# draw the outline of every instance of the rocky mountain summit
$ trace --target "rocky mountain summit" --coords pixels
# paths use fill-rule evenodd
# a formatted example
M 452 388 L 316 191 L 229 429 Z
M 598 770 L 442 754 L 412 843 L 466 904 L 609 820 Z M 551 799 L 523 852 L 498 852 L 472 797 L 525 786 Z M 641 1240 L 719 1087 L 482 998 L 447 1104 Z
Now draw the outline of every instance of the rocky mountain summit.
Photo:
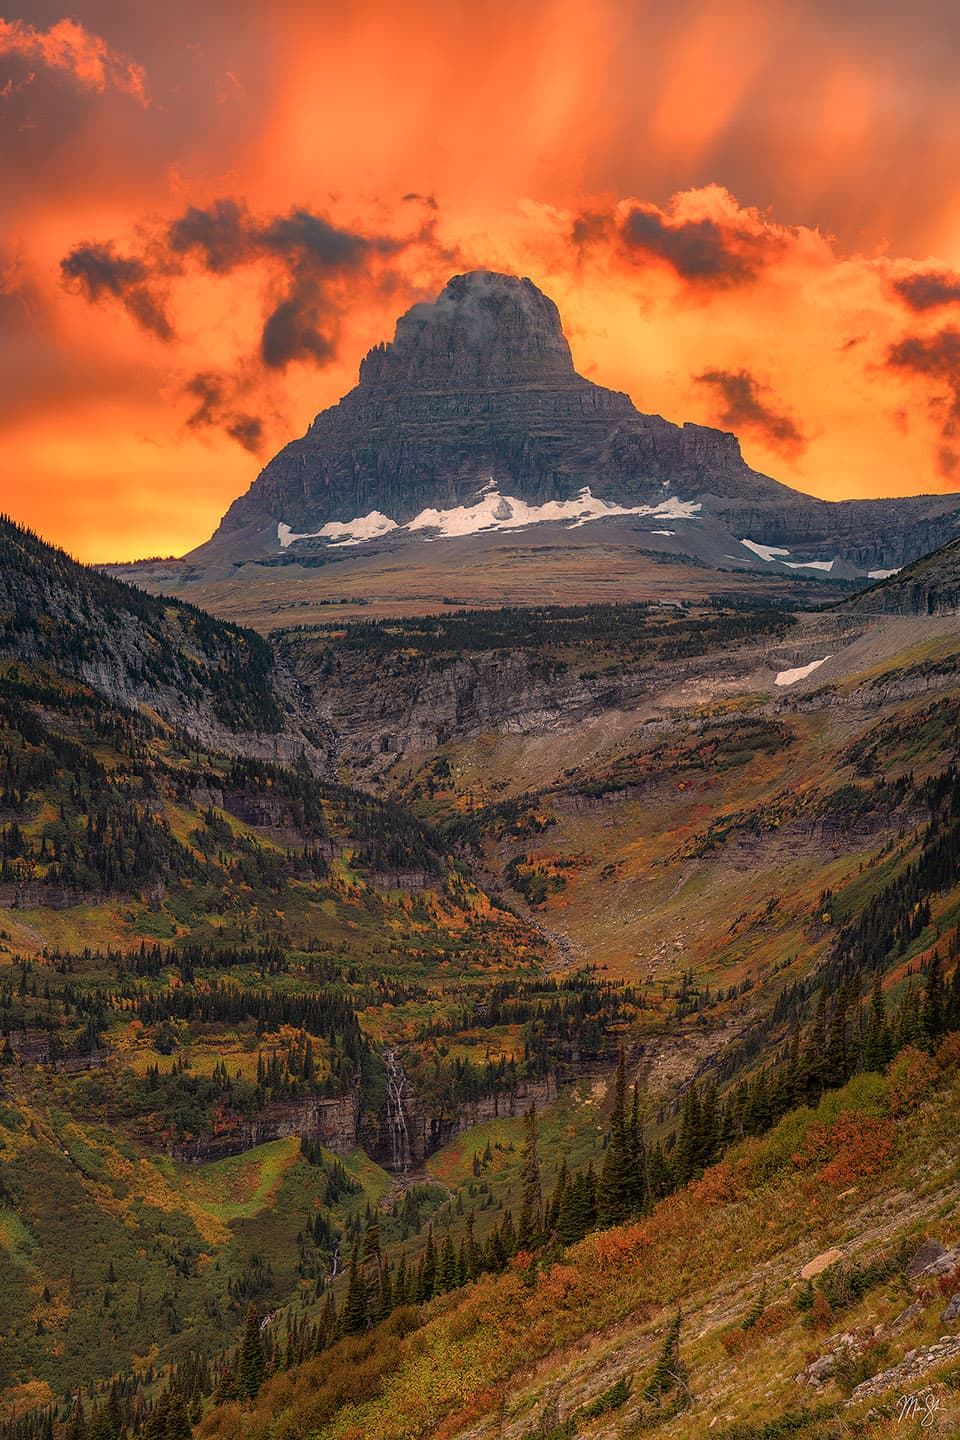
M 665 537 L 678 553 L 689 553 L 690 530 L 705 521 L 720 522 L 708 563 L 787 572 L 815 568 L 839 577 L 895 569 L 954 536 L 960 524 L 960 501 L 954 496 L 923 496 L 897 500 L 826 502 L 801 494 L 749 468 L 734 434 L 638 412 L 628 395 L 596 385 L 576 372 L 556 305 L 528 279 L 478 271 L 452 277 L 435 302 L 417 304 L 398 320 L 393 341 L 376 345 L 361 364 L 358 385 L 336 405 L 318 414 L 305 435 L 284 447 L 228 511 L 214 537 L 191 557 L 203 562 L 240 560 L 287 550 L 301 555 L 335 546 L 387 543 L 549 523 L 562 528 L 602 520 Z M 653 515 L 684 522 L 678 535 L 647 528 Z M 743 546 L 744 539 L 779 552 L 768 556 Z

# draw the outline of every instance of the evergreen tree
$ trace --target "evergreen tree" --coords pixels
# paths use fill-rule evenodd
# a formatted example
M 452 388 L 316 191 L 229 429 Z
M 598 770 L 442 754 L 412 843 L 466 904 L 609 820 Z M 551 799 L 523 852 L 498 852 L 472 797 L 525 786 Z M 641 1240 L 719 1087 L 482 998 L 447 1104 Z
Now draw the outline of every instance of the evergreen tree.
M 624 1049 L 621 1045 L 619 1052 L 609 1139 L 597 1187 L 597 1208 L 600 1225 L 605 1227 L 622 1223 L 638 1210 L 638 1175 L 636 1169 L 636 1144 L 626 1106 L 626 1078 Z
M 359 1242 L 355 1242 L 352 1252 L 348 1280 L 348 1287 L 341 1318 L 341 1327 L 344 1334 L 355 1334 L 366 1330 L 368 1317 L 368 1304 L 367 1285 L 359 1262 Z
M 521 1179 L 521 1208 L 517 1233 L 518 1244 L 522 1248 L 532 1248 L 539 1242 L 543 1228 L 542 1193 L 538 1151 L 538 1137 L 535 1107 L 531 1106 L 524 1116 L 524 1146 Z
M 454 1249 L 451 1237 L 447 1234 L 442 1245 L 438 1265 L 436 1287 L 437 1293 L 446 1293 L 456 1288 L 458 1275 L 456 1253 Z
M 251 1300 L 247 1310 L 244 1334 L 238 1354 L 236 1380 L 236 1393 L 240 1399 L 253 1398 L 258 1394 L 266 1375 L 266 1363 L 256 1307 Z
M 422 1259 L 422 1274 L 421 1293 L 418 1299 L 429 1300 L 436 1292 L 436 1285 L 438 1260 L 432 1224 L 428 1226 L 427 1246 Z
M 78 1389 L 65 1434 L 64 1440 L 87 1440 L 87 1431 L 86 1418 L 80 1391 Z
M 929 963 L 923 1006 L 923 1028 L 927 1046 L 932 1049 L 945 1028 L 947 1003 L 943 978 L 942 961 L 939 952 L 935 951 Z
M 849 1005 L 849 991 L 847 979 L 843 978 L 839 987 L 833 1011 L 822 1072 L 824 1085 L 828 1088 L 838 1088 L 843 1085 L 848 1077 L 847 1034 L 847 1016 Z
M 875 970 L 873 979 L 869 1011 L 864 1033 L 863 1061 L 866 1071 L 882 1071 L 888 1059 L 889 1033 L 880 970 Z
M 166 1423 L 165 1440 L 191 1440 L 192 1430 L 190 1419 L 184 1397 L 178 1394 L 172 1397 L 168 1410 Z
M 667 1332 L 650 1381 L 644 1393 L 644 1398 L 658 1405 L 662 1403 L 664 1396 L 680 1388 L 686 1389 L 687 1375 L 680 1356 L 679 1338 L 682 1326 L 682 1314 L 679 1309 Z
M 676 1185 L 683 1186 L 698 1173 L 698 1157 L 702 1148 L 701 1117 L 700 1097 L 697 1084 L 691 1083 L 684 1095 L 679 1131 L 675 1148 L 672 1157 L 672 1166 Z

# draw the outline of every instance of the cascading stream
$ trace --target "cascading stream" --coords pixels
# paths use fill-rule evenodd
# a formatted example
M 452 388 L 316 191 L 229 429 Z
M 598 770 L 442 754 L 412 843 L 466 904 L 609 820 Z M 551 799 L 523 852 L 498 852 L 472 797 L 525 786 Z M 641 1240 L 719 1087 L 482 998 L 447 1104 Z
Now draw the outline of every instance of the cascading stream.
M 407 1079 L 395 1049 L 386 1050 L 384 1057 L 387 1067 L 387 1110 L 391 1141 L 392 1167 L 395 1173 L 407 1174 L 410 1166 L 411 1150 L 405 1110 L 405 1095 Z

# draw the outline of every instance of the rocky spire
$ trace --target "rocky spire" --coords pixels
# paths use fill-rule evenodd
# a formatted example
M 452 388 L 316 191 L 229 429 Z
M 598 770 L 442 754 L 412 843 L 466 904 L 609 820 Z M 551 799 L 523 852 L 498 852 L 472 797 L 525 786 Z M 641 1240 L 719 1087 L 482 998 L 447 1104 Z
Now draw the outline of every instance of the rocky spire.
M 373 347 L 360 367 L 361 390 L 458 389 L 581 386 L 587 383 L 577 376 L 556 305 L 528 279 L 480 270 L 452 277 L 435 301 L 416 304 L 398 320 L 393 341 Z

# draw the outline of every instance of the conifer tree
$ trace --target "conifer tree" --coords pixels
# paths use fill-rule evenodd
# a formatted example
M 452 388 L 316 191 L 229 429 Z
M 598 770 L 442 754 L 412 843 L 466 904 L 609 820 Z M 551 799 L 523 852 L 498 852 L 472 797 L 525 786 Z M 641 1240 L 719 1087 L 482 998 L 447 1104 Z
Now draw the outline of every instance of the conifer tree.
M 437 1293 L 446 1293 L 456 1288 L 457 1280 L 457 1261 L 451 1237 L 447 1233 L 441 1247 L 437 1273 L 436 1289 Z
M 524 1115 L 524 1146 L 521 1182 L 521 1207 L 517 1232 L 518 1245 L 522 1248 L 529 1248 L 537 1244 L 541 1236 L 543 1226 L 541 1178 L 539 1165 L 536 1108 L 532 1106 Z
M 638 1177 L 635 1166 L 635 1142 L 626 1107 L 626 1078 L 624 1049 L 621 1045 L 618 1057 L 613 1109 L 610 1124 L 610 1136 L 597 1187 L 597 1207 L 600 1224 L 605 1227 L 621 1223 L 630 1217 L 637 1208 Z
M 544 1231 L 548 1236 L 557 1229 L 563 1199 L 569 1180 L 566 1156 L 562 1156 L 553 1193 L 544 1213 Z
M 171 1400 L 168 1408 L 164 1440 L 191 1440 L 192 1434 L 192 1429 L 185 1401 L 181 1395 L 174 1395 Z
M 644 1398 L 658 1405 L 662 1403 L 664 1396 L 679 1388 L 685 1388 L 687 1378 L 680 1354 L 679 1339 L 682 1326 L 682 1314 L 679 1309 L 667 1332 L 651 1378 L 644 1393 Z
M 427 1246 L 422 1259 L 422 1292 L 419 1298 L 423 1300 L 431 1299 L 436 1290 L 438 1260 L 432 1224 L 428 1226 Z
M 86 1418 L 80 1391 L 78 1389 L 65 1434 L 65 1440 L 87 1440 L 87 1431 Z
M 882 1071 L 889 1059 L 890 1039 L 880 971 L 874 973 L 868 1017 L 864 1035 L 863 1058 L 864 1068 L 868 1071 Z
M 943 1032 L 945 1025 L 946 1000 L 941 958 L 936 949 L 929 963 L 923 1006 L 923 1027 L 926 1041 L 929 1048 L 933 1048 L 938 1038 Z
M 359 1258 L 359 1242 L 355 1241 L 351 1257 L 347 1292 L 341 1317 L 341 1327 L 344 1334 L 356 1334 L 366 1329 L 368 1316 L 368 1306 L 367 1285 L 361 1269 Z
M 247 1310 L 244 1334 L 237 1359 L 236 1392 L 239 1398 L 254 1398 L 258 1393 L 266 1376 L 266 1363 L 256 1307 L 251 1300 Z
M 839 986 L 833 1011 L 822 1072 L 824 1085 L 828 1088 L 837 1088 L 844 1084 L 848 1076 L 847 1061 L 847 1016 L 849 1005 L 849 988 L 846 976 Z

